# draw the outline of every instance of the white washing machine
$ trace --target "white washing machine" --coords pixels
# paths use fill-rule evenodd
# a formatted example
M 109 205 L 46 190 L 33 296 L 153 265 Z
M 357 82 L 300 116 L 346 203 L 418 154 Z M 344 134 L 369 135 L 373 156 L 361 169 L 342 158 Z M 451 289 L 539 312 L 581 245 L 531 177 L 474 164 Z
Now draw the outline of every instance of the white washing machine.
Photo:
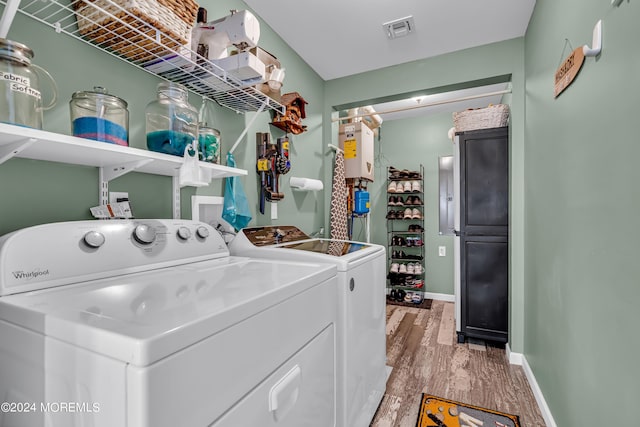
M 336 265 L 307 262 L 268 261 L 230 255 L 220 235 L 207 224 L 184 220 L 136 220 L 132 221 L 80 221 L 34 226 L 0 237 L 0 402 L 4 402 L 0 414 L 1 427 L 228 427 L 255 426 L 322 427 L 336 426 Z
M 387 375 L 386 362 L 386 338 L 385 334 L 386 312 L 385 306 L 386 252 L 383 246 L 359 242 L 311 238 L 295 226 L 267 226 L 242 229 L 229 245 L 232 255 L 293 261 L 324 262 L 338 266 L 338 323 L 337 327 L 338 381 L 338 425 L 344 427 L 368 427 L 385 392 Z

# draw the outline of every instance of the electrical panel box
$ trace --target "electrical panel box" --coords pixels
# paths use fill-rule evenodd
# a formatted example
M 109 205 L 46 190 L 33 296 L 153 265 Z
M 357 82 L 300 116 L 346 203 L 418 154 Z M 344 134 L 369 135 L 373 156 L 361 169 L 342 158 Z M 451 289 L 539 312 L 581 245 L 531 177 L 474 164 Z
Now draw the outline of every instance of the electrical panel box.
M 365 123 L 361 122 L 355 123 L 348 123 L 340 125 L 339 132 L 339 146 L 344 151 L 345 169 L 345 178 L 359 178 L 374 181 L 374 133 Z

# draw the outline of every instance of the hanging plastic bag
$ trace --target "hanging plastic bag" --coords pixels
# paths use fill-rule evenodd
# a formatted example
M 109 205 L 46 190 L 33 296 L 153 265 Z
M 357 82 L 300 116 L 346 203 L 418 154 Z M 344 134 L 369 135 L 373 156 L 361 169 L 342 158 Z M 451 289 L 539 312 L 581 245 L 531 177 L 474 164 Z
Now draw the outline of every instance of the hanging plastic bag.
M 238 176 L 226 177 L 223 209 L 222 218 L 235 228 L 237 232 L 248 225 L 252 218 L 247 198 L 240 180 Z M 227 166 L 232 167 L 236 167 L 235 159 L 231 153 L 227 153 Z

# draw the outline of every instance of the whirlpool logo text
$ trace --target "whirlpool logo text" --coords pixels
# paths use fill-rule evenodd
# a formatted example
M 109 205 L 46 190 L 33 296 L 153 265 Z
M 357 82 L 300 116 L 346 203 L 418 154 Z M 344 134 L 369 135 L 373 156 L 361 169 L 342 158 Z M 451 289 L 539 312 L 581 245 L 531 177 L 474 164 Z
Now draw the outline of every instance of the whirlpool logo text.
M 22 280 L 30 280 L 49 275 L 49 270 L 47 269 L 45 270 L 36 270 L 27 272 L 21 270 L 17 271 L 13 271 L 12 273 L 15 279 Z

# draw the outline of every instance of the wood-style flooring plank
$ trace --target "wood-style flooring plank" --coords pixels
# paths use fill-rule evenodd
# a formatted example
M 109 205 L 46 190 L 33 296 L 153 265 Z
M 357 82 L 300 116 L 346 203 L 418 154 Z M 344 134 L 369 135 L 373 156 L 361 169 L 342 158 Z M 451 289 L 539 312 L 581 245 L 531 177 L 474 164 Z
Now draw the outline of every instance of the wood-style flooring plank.
M 387 305 L 387 363 L 393 370 L 388 380 L 386 393 L 370 427 L 415 427 L 422 392 L 461 402 L 519 415 L 523 427 L 545 427 L 544 422 L 522 367 L 508 364 L 504 349 L 478 342 L 459 344 L 456 340 L 454 303 L 434 301 L 430 310 Z

